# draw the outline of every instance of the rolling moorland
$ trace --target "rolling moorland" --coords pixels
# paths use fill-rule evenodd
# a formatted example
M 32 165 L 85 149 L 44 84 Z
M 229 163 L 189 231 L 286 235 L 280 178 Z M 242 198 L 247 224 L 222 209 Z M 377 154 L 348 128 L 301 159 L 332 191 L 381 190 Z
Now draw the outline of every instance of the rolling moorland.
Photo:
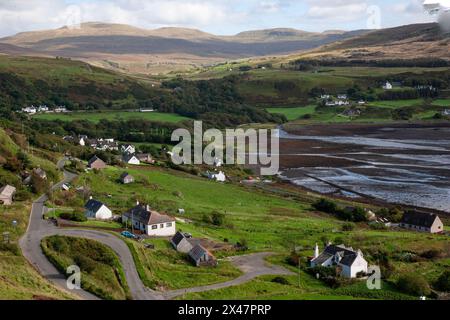
M 193 29 L 177 28 L 164 28 L 153 30 L 146 30 L 126 25 L 99 23 L 83 23 L 79 29 L 64 28 L 53 30 L 21 33 L 11 37 L 0 39 L 0 49 L 2 53 L 41 56 L 57 56 L 85 61 L 95 65 L 123 72 L 142 74 L 157 74 L 196 68 L 202 65 L 209 65 L 224 61 L 256 56 L 277 55 L 315 48 L 322 45 L 366 33 L 364 30 L 348 32 L 342 31 L 330 31 L 322 33 L 307 32 L 293 29 L 277 29 L 250 31 L 231 36 L 217 36 Z
M 194 268 L 183 255 L 172 250 L 167 239 L 148 239 L 142 243 L 125 239 L 132 253 L 141 280 L 148 287 L 162 292 L 227 281 L 238 277 L 242 273 L 226 259 L 232 256 L 258 252 L 274 252 L 267 260 L 296 273 L 288 276 L 263 276 L 233 287 L 178 296 L 187 299 L 416 299 L 420 292 L 404 290 L 398 281 L 413 273 L 425 283 L 423 294 L 436 298 L 443 293 L 437 283 L 444 271 L 450 268 L 450 244 L 446 237 L 373 226 L 365 221 L 351 221 L 319 211 L 314 205 L 323 195 L 295 188 L 275 178 L 270 185 L 244 186 L 238 182 L 254 174 L 250 169 L 231 166 L 224 168 L 230 181 L 224 184 L 209 181 L 200 175 L 211 167 L 171 166 L 161 144 L 168 144 L 171 131 L 179 126 L 189 128 L 192 119 L 200 119 L 213 126 L 219 123 L 219 127 L 261 124 L 295 126 L 342 123 L 448 123 L 444 111 L 449 108 L 449 89 L 450 73 L 446 53 L 441 52 L 430 59 L 409 58 L 385 61 L 385 65 L 375 65 L 369 56 L 343 67 L 339 63 L 301 55 L 221 63 L 210 67 L 163 76 L 143 78 L 110 71 L 66 59 L 0 56 L 0 110 L 3 116 L 0 134 L 0 184 L 12 184 L 20 190 L 14 206 L 0 210 L 0 232 L 10 231 L 13 244 L 0 246 L 0 278 L 9 280 L 0 282 L 0 298 L 31 299 L 55 298 L 70 299 L 74 297 L 52 286 L 27 264 L 17 245 L 18 238 L 25 232 L 32 199 L 48 191 L 49 185 L 61 179 L 61 173 L 56 170 L 56 162 L 67 152 L 83 161 L 81 167 L 96 152 L 111 164 L 104 171 L 87 173 L 81 170 L 70 191 L 53 192 L 47 205 L 55 211 L 47 218 L 60 217 L 62 213 L 82 212 L 87 195 L 76 192 L 76 187 L 88 186 L 91 195 L 107 204 L 115 214 L 120 214 L 139 201 L 178 218 L 178 229 L 222 246 L 215 254 L 220 259 L 218 268 Z M 363 250 L 368 263 L 382 266 L 383 290 L 369 291 L 361 281 L 339 281 L 331 283 L 316 279 L 306 267 L 316 242 L 322 247 L 328 240 Z M 60 138 L 70 134 L 87 134 L 91 137 L 110 137 L 152 149 L 157 165 L 125 166 L 114 160 L 117 154 L 97 152 L 65 142 Z M 108 299 L 127 299 L 129 295 L 114 254 L 100 246 L 106 257 L 94 257 L 85 263 L 83 270 L 90 284 L 84 288 Z M 91 240 L 64 238 L 46 239 L 42 245 L 56 266 L 63 266 L 80 259 L 76 250 L 60 250 L 65 246 L 86 248 L 99 245 Z M 29 104 L 66 105 L 73 113 L 29 116 L 14 112 Z M 21 183 L 20 174 L 37 167 L 44 167 L 50 178 L 44 186 L 37 179 L 28 187 Z M 391 215 L 399 215 L 395 205 L 362 204 L 349 200 L 332 198 L 340 206 L 363 206 L 377 212 L 386 207 Z M 83 221 L 76 227 L 101 229 L 116 234 L 121 225 L 116 222 Z M 336 96 L 346 93 L 351 105 L 327 107 L 320 95 Z M 130 185 L 118 184 L 119 175 L 125 170 L 135 176 L 136 182 Z M 363 36 L 344 48 L 372 45 L 363 37 L 378 38 L 372 34 Z M 412 43 L 443 41 L 442 37 L 419 39 L 410 31 Z M 158 113 L 140 114 L 124 111 L 151 107 Z M 387 80 L 397 85 L 389 92 L 380 88 Z M 105 288 L 102 283 L 111 279 L 112 287 Z M 243 34 L 242 39 L 261 35 Z M 186 214 L 178 214 L 178 208 L 185 208 Z M 443 216 L 444 223 L 449 224 L 448 216 Z M 413 27 L 420 33 L 424 26 Z M 147 248 L 148 243 L 155 246 L 152 251 Z M 12 226 L 12 220 L 18 221 L 17 227 Z M 387 39 L 385 31 L 377 31 Z M 406 40 L 392 38 L 396 43 Z M 359 109 L 359 114 L 347 112 Z M 378 39 L 373 46 L 381 46 Z M 103 285 L 104 292 L 97 291 Z M 13 271 L 10 262 L 15 262 Z

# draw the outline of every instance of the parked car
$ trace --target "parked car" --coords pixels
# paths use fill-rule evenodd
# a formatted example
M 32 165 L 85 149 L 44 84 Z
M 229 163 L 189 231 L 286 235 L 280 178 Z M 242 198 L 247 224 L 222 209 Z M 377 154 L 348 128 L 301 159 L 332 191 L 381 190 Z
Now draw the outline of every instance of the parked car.
M 138 238 L 135 235 L 128 231 L 124 231 L 120 234 L 123 236 L 127 238 L 134 239 Z

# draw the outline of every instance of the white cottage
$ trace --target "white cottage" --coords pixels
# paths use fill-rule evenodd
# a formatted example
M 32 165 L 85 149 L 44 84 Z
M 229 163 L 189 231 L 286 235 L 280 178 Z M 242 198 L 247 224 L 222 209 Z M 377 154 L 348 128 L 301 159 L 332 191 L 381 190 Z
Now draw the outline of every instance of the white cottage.
M 96 200 L 91 199 L 86 203 L 85 207 L 86 211 L 85 214 L 87 218 L 102 220 L 107 220 L 112 219 L 112 211 L 105 205 L 101 202 Z
M 161 214 L 153 210 L 148 206 L 138 204 L 137 206 L 124 213 L 122 216 L 122 222 L 127 225 L 132 225 L 134 229 L 139 230 L 149 236 L 174 236 L 176 233 L 176 219 L 167 215 Z
M 413 211 L 409 211 L 404 214 L 400 223 L 399 226 L 403 228 L 415 231 L 435 234 L 444 232 L 444 226 L 442 221 L 438 215 L 424 212 Z
M 218 182 L 225 182 L 226 180 L 226 175 L 221 171 L 217 172 L 219 173 L 214 173 L 208 172 L 207 174 L 209 179 L 214 180 L 216 180 Z
M 335 267 L 341 269 L 341 276 L 348 278 L 356 278 L 359 273 L 367 273 L 368 267 L 368 262 L 364 259 L 363 254 L 360 250 L 355 251 L 352 247 L 348 248 L 343 245 L 328 245 L 320 255 L 319 253 L 319 249 L 316 243 L 314 258 L 310 262 L 311 267 L 321 266 L 324 267 Z
M 391 90 L 393 89 L 393 85 L 389 82 L 388 81 L 383 85 L 383 89 L 386 90 Z
M 122 159 L 124 163 L 135 165 L 140 165 L 140 160 L 135 155 L 131 154 L 125 154 Z

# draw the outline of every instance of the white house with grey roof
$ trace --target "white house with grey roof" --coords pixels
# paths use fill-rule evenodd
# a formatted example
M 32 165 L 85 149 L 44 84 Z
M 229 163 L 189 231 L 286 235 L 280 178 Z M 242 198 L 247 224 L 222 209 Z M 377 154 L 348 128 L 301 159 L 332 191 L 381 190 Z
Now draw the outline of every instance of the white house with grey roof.
M 125 163 L 135 165 L 140 165 L 140 160 L 133 154 L 124 154 L 122 158 L 122 161 Z
M 320 255 L 319 253 L 319 249 L 316 243 L 314 258 L 310 262 L 311 267 L 323 266 L 321 267 L 339 268 L 341 276 L 348 278 L 356 278 L 361 273 L 367 273 L 368 267 L 368 262 L 364 259 L 363 254 L 360 250 L 354 250 L 350 247 L 348 248 L 343 245 L 328 245 Z
M 153 210 L 147 205 L 142 205 L 138 204 L 138 205 L 126 212 L 122 216 L 122 222 L 126 224 L 126 225 L 131 224 L 135 230 L 139 230 L 149 236 L 174 236 L 176 233 L 176 221 L 173 217 L 159 213 Z
M 85 205 L 86 212 L 85 213 L 86 217 L 88 218 L 102 220 L 107 220 L 112 219 L 112 212 L 106 205 L 99 201 L 92 199 L 90 199 Z
M 408 211 L 410 212 L 405 212 L 399 225 L 400 227 L 411 230 L 420 232 L 433 233 L 431 234 L 442 233 L 444 230 L 444 226 L 441 220 L 438 215 L 429 213 L 414 211 Z

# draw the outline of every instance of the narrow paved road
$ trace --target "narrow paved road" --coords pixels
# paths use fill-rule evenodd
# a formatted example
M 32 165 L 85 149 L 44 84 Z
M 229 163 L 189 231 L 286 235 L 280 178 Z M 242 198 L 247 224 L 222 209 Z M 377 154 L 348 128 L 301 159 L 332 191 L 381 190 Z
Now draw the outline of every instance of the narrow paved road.
M 175 290 L 162 293 L 150 289 L 144 286 L 137 271 L 132 255 L 124 241 L 109 233 L 94 230 L 72 229 L 64 229 L 58 228 L 52 223 L 43 219 L 43 215 L 47 209 L 44 205 L 48 199 L 47 195 L 43 195 L 33 203 L 28 229 L 24 236 L 20 239 L 19 244 L 26 259 L 47 279 L 62 289 L 77 295 L 82 299 L 89 300 L 98 300 L 98 297 L 84 290 L 71 291 L 67 289 L 66 277 L 57 270 L 47 259 L 43 253 L 40 245 L 43 238 L 54 235 L 71 236 L 95 240 L 110 247 L 118 256 L 122 265 L 133 300 L 153 300 L 172 299 L 186 293 L 209 291 L 242 284 L 262 275 L 289 275 L 291 272 L 279 266 L 269 265 L 264 260 L 271 253 L 259 253 L 229 258 L 230 261 L 244 273 L 242 276 L 227 282 L 179 290 Z M 58 161 L 58 166 L 64 173 L 64 180 L 53 186 L 53 190 L 59 190 L 64 183 L 69 183 L 75 179 L 76 175 L 63 170 L 64 160 Z
M 140 279 L 135 266 L 133 258 L 126 244 L 117 237 L 108 233 L 91 230 L 72 229 L 59 229 L 50 222 L 42 219 L 46 209 L 44 204 L 48 199 L 47 195 L 43 195 L 33 203 L 28 229 L 24 236 L 21 238 L 19 243 L 26 259 L 46 278 L 62 289 L 77 294 L 80 298 L 88 300 L 97 300 L 99 298 L 89 292 L 82 290 L 69 291 L 66 285 L 66 279 L 47 259 L 43 253 L 40 245 L 43 238 L 54 235 L 59 235 L 72 236 L 86 238 L 98 241 L 110 247 L 118 256 L 122 264 L 129 288 L 133 299 L 138 300 L 155 300 L 162 299 L 161 295 L 145 287 Z M 54 186 L 54 190 L 61 188 L 62 184 L 72 182 L 76 175 L 68 172 L 64 172 L 64 180 Z M 63 162 L 59 161 L 58 168 L 63 169 Z
M 257 277 L 264 275 L 293 275 L 294 273 L 280 266 L 270 265 L 264 259 L 273 253 L 256 253 L 247 255 L 232 257 L 228 259 L 231 262 L 245 274 L 235 279 L 225 282 L 209 285 L 170 291 L 165 293 L 164 296 L 167 299 L 171 299 L 189 293 L 194 293 L 207 291 L 220 289 L 233 286 L 236 286 L 250 281 Z

